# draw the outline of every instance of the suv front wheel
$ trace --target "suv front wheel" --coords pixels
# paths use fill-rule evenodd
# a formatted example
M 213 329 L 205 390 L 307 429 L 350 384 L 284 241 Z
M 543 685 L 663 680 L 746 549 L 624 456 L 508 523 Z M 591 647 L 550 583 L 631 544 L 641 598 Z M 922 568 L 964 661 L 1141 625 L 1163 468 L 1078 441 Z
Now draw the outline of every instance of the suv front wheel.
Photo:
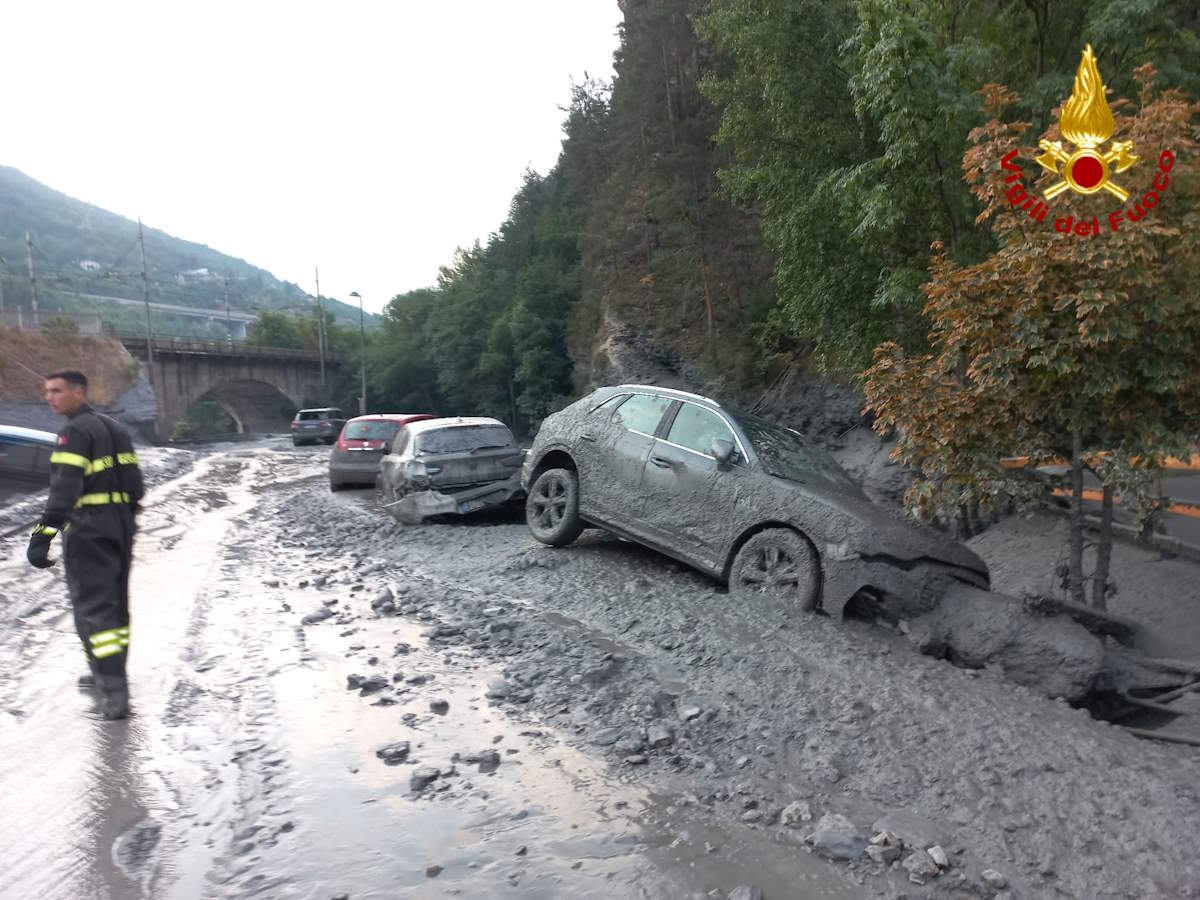
M 542 543 L 557 547 L 568 545 L 576 539 L 583 530 L 583 524 L 579 514 L 579 485 L 576 473 L 568 469 L 552 468 L 542 473 L 531 486 L 526 501 L 526 521 L 533 536 Z
M 734 559 L 730 570 L 729 593 L 742 602 L 751 603 L 765 599 L 804 611 L 815 610 L 820 598 L 820 562 L 811 544 L 805 537 L 793 530 L 782 528 L 768 528 L 751 537 L 740 549 Z

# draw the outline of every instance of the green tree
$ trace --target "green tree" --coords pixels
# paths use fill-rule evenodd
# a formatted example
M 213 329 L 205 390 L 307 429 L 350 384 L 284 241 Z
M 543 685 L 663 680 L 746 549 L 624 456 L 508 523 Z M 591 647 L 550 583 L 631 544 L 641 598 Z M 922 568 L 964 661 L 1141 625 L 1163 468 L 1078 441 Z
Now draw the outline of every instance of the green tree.
M 247 330 L 247 343 L 255 345 L 269 347 L 308 349 L 309 343 L 305 330 L 297 319 L 284 313 L 264 309 Z
M 1029 456 L 1035 464 L 1053 459 L 1070 460 L 1072 497 L 1068 586 L 1074 600 L 1085 603 L 1084 541 L 1082 507 L 1083 472 L 1090 468 L 1103 484 L 1102 515 L 1091 601 L 1103 608 L 1109 587 L 1114 492 L 1144 520 L 1156 513 L 1153 470 L 1165 456 L 1188 457 L 1200 418 L 1200 297 L 1194 286 L 1200 274 L 1200 166 L 1195 138 L 1199 108 L 1176 89 L 1155 93 L 1149 65 L 1138 71 L 1142 86 L 1135 114 L 1116 117 L 1117 137 L 1132 140 L 1142 161 L 1117 177 L 1132 194 L 1113 233 L 1107 216 L 1116 203 L 1108 193 L 1055 200 L 1057 214 L 1102 222 L 1106 233 L 1089 239 L 1036 223 L 1012 204 L 1011 174 L 1000 161 L 1018 146 L 1030 123 L 1001 120 L 1017 97 L 996 84 L 984 89 L 991 120 L 974 131 L 963 165 L 973 192 L 983 207 L 976 221 L 998 248 L 976 263 L 960 265 L 937 243 L 925 292 L 932 331 L 932 352 L 910 354 L 893 341 L 880 346 L 866 375 L 867 399 L 878 431 L 897 430 L 896 457 L 920 471 L 907 500 L 920 514 L 980 504 L 1002 507 L 1009 497 L 1030 494 L 1030 482 L 999 466 L 1002 457 Z M 1019 159 L 1032 160 L 1037 150 L 1020 146 Z M 1056 125 L 1041 135 L 1046 140 L 1060 139 Z M 1057 179 L 1046 174 L 1039 189 Z

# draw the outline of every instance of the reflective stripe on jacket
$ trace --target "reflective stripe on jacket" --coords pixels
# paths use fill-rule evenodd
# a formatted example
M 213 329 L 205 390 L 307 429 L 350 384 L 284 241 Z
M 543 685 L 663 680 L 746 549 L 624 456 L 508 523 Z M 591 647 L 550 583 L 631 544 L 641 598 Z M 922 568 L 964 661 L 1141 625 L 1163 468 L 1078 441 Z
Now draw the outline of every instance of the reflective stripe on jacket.
M 137 504 L 142 498 L 144 491 L 137 455 L 128 434 L 120 424 L 98 413 L 85 404 L 68 422 L 60 434 L 57 447 L 50 457 L 51 470 L 50 493 L 41 523 L 44 527 L 62 529 L 75 510 L 115 504 Z

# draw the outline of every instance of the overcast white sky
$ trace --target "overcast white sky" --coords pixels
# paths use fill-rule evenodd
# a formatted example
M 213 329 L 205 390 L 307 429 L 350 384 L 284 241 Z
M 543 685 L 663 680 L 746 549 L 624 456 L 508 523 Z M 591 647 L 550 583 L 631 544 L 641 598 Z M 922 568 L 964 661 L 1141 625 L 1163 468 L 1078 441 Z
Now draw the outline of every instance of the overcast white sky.
M 0 133 L 0 164 L 10 165 L 64 193 L 241 258 L 313 292 L 313 265 L 320 264 L 322 294 L 345 300 L 356 289 L 376 312 L 397 292 L 433 284 L 439 267 L 450 262 L 454 251 L 497 229 L 527 165 L 544 174 L 554 163 L 560 149 L 562 113 L 573 78 L 610 77 L 620 15 L 616 0 L 399 0 L 392 2 L 64 2 L 4 0 L 0 5 L 0 78 L 6 100 Z

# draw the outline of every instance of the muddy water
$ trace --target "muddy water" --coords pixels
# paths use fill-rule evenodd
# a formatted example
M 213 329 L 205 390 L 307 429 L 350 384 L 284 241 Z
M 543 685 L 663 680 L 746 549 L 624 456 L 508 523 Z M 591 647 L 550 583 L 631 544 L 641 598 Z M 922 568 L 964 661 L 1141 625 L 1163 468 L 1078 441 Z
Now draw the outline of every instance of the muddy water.
M 23 565 L 23 539 L 0 542 L 0 612 L 16 624 L 0 633 L 0 784 L 7 814 L 0 821 L 0 846 L 7 848 L 2 896 L 47 898 L 349 897 L 681 897 L 755 882 L 771 897 L 855 897 L 803 852 L 694 816 L 682 798 L 636 787 L 564 741 L 566 736 L 528 714 L 517 721 L 484 697 L 484 685 L 496 671 L 464 649 L 431 649 L 418 622 L 369 616 L 366 592 L 353 593 L 346 580 L 320 590 L 311 584 L 310 557 L 301 549 L 280 547 L 283 535 L 259 509 L 264 496 L 285 492 L 301 505 L 310 491 L 323 491 L 324 451 L 257 445 L 214 454 L 151 493 L 141 522 L 133 583 L 131 679 L 134 715 L 125 723 L 104 723 L 73 681 L 83 666 L 66 606 L 60 568 L 38 573 Z M 391 688 L 365 697 L 345 689 L 348 674 L 402 676 Z M 386 767 L 374 752 L 398 739 L 411 742 L 406 763 Z M 419 796 L 410 791 L 410 777 L 418 764 L 446 772 Z M 454 759 L 492 748 L 501 755 L 494 772 Z M 330 600 L 338 618 L 305 628 L 299 618 Z M 444 715 L 430 711 L 434 698 L 449 703 Z M 412 650 L 392 655 L 399 641 Z

